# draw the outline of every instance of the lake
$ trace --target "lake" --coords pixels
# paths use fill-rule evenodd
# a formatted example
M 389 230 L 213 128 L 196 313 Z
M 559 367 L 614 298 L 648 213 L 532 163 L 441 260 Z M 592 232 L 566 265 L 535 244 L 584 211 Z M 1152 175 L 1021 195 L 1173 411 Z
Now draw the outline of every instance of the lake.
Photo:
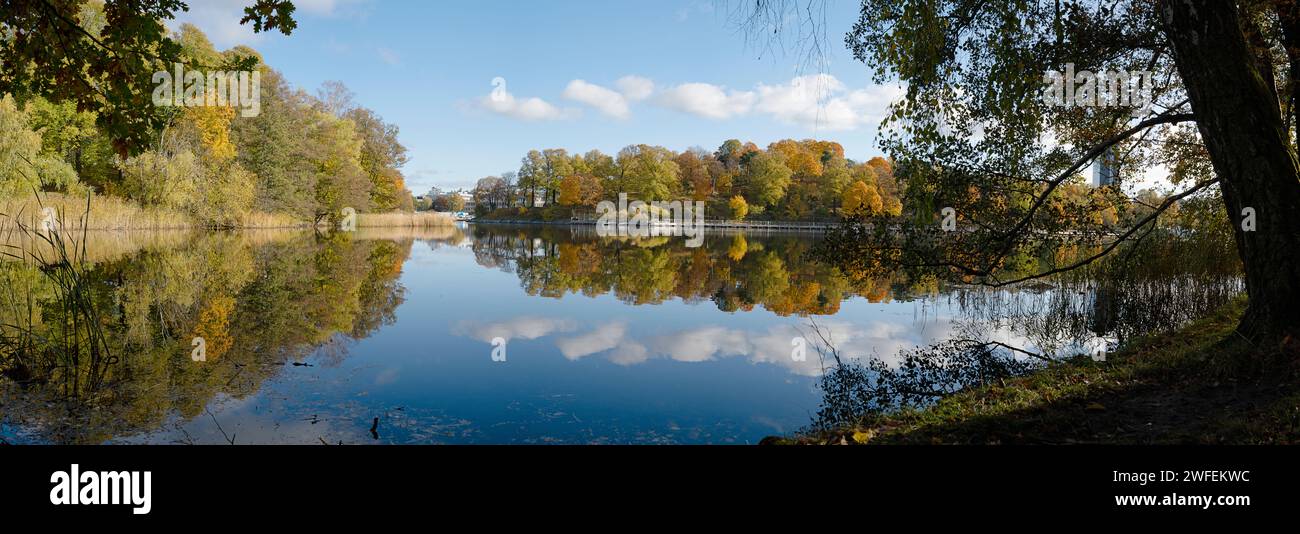
M 353 444 L 495 443 L 752 444 L 769 435 L 791 433 L 812 424 L 824 397 L 820 385 L 829 342 L 843 358 L 897 361 L 900 352 L 952 339 L 979 336 L 1053 359 L 1113 349 L 1134 335 L 1177 327 L 1231 299 L 1242 287 L 1232 267 L 1185 261 L 1165 250 L 1153 252 L 1118 282 L 1098 271 L 997 290 L 898 275 L 870 278 L 843 273 L 810 257 L 817 234 L 708 231 L 702 247 L 687 247 L 683 238 L 601 238 L 590 227 L 471 225 L 418 231 L 374 229 L 324 235 L 306 231 L 92 234 L 85 240 L 81 302 L 93 312 L 84 323 L 94 325 L 75 355 L 51 353 L 8 362 L 0 387 L 0 438 L 10 443 Z M 29 261 L 0 264 L 4 324 L 65 333 L 67 298 Z

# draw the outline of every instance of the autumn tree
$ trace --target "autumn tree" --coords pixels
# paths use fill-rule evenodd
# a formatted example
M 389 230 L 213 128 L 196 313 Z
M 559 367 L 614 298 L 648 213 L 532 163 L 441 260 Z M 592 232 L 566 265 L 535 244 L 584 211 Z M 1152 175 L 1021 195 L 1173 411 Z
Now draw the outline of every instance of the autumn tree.
M 858 20 L 846 40 L 855 58 L 871 66 L 877 82 L 901 82 L 907 92 L 886 115 L 881 142 L 906 188 L 918 231 L 876 238 L 876 245 L 859 247 L 852 254 L 870 254 L 884 250 L 907 251 L 901 261 L 914 265 L 940 265 L 954 273 L 985 284 L 1006 285 L 1025 279 L 1003 271 L 1009 257 L 1044 257 L 1064 239 L 1103 241 L 1104 236 L 1054 216 L 1049 208 L 1067 183 L 1108 153 L 1121 156 L 1120 181 L 1156 166 L 1157 147 L 1169 142 L 1192 148 L 1184 153 L 1189 161 L 1203 160 L 1206 172 L 1174 175 L 1176 190 L 1150 213 L 1110 238 L 1098 252 L 1071 263 L 1054 265 L 1034 277 L 1078 268 L 1148 234 L 1167 211 L 1181 202 L 1215 197 L 1226 212 L 1244 268 L 1250 303 L 1238 329 L 1242 337 L 1263 348 L 1300 339 L 1300 256 L 1300 165 L 1295 141 L 1300 115 L 1300 45 L 1300 8 L 1295 1 L 1229 2 L 1214 0 L 1047 0 L 1023 2 L 937 2 L 929 0 L 863 0 Z M 1147 72 L 1152 106 L 1139 99 L 1094 106 L 1059 106 L 1044 97 L 1046 74 L 1065 71 L 1068 64 L 1077 72 Z M 936 247 L 926 245 L 922 233 L 946 205 L 970 223 Z M 755 13 L 770 12 L 767 0 L 758 3 Z M 1254 226 L 1239 224 L 1253 213 Z M 968 195 L 972 189 L 993 194 Z
M 677 189 L 679 182 L 679 167 L 675 160 L 675 154 L 663 147 L 644 145 L 632 145 L 620 150 L 616 160 L 620 170 L 620 175 L 616 186 L 618 191 L 628 193 L 636 199 L 648 201 L 669 199 Z
M 765 207 L 774 205 L 781 200 L 791 182 L 792 170 L 784 164 L 780 155 L 773 155 L 766 152 L 752 152 L 747 159 L 744 171 L 740 176 L 739 180 L 746 199 L 755 205 Z
M 737 220 L 744 220 L 749 212 L 749 208 L 748 204 L 743 196 L 736 195 L 729 200 L 728 205 L 732 219 Z
M 579 176 L 575 174 L 563 178 L 560 185 L 559 204 L 566 206 L 573 206 L 580 203 L 581 191 L 581 184 Z
M 561 180 L 574 173 L 572 161 L 565 149 L 546 149 L 541 152 L 541 159 L 535 164 L 538 174 L 539 186 L 547 192 L 548 197 L 548 204 L 556 203 L 558 199 Z
M 241 118 L 231 125 L 231 138 L 239 149 L 237 159 L 240 164 L 258 177 L 253 208 L 261 211 L 290 214 L 304 221 L 314 218 L 314 198 L 316 174 L 309 157 L 310 144 L 304 134 L 313 128 L 316 118 L 311 102 L 311 97 L 299 90 L 293 90 L 280 72 L 263 65 L 260 91 L 261 113 L 255 117 Z
M 870 186 L 860 180 L 854 182 L 843 191 L 841 211 L 845 217 L 855 217 L 877 215 L 883 212 L 883 203 L 880 195 L 874 186 Z
M 361 166 L 359 157 L 361 142 L 356 133 L 353 123 L 322 111 L 315 111 L 315 120 L 307 136 L 309 145 L 307 151 L 314 176 L 315 189 L 314 194 L 313 219 L 317 222 L 328 220 L 335 221 L 341 219 L 344 208 L 351 208 L 359 213 L 369 209 L 369 180 Z
M 0 11 L 0 26 L 7 30 L 0 40 L 0 94 L 40 94 L 55 102 L 74 102 L 80 110 L 96 110 L 96 124 L 122 156 L 138 153 L 150 146 L 154 132 L 162 129 L 171 116 L 165 107 L 152 105 L 153 73 L 180 62 L 203 69 L 248 70 L 255 63 L 243 60 L 219 65 L 201 65 L 183 55 L 182 44 L 167 32 L 163 23 L 188 7 L 177 0 L 107 0 L 103 3 L 39 0 L 8 0 Z M 296 27 L 293 2 L 287 0 L 249 0 L 240 24 L 249 24 L 254 32 L 278 30 L 288 36 Z
M 476 209 L 493 210 L 500 208 L 509 207 L 513 190 L 504 178 L 496 176 L 489 176 L 478 180 L 472 194 L 475 201 Z
M 545 165 L 544 158 L 541 152 L 532 149 L 521 160 L 521 165 L 517 173 L 517 183 L 519 188 L 528 191 L 528 208 L 535 207 L 539 187 L 544 187 L 545 175 Z
M 463 210 L 465 206 L 465 200 L 459 193 L 445 193 L 434 198 L 432 206 L 434 210 L 444 212 L 458 212 Z
M 373 209 L 383 211 L 398 210 L 403 204 L 402 199 L 409 198 L 411 194 L 405 185 L 404 178 L 400 170 L 408 160 L 406 147 L 398 140 L 399 131 L 398 126 L 384 122 L 375 112 L 363 107 L 353 107 L 344 113 L 343 117 L 353 122 L 362 142 L 359 160 L 363 169 L 369 177 L 371 182 L 370 198 Z
M 689 191 L 694 200 L 706 200 L 713 192 L 712 176 L 709 172 L 707 154 L 697 148 L 680 153 L 675 159 L 679 169 L 682 190 Z

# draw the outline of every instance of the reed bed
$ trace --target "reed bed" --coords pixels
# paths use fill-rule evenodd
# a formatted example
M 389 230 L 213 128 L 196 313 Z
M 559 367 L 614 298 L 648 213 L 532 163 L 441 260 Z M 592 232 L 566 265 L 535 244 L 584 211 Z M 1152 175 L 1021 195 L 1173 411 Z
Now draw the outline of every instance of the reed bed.
M 93 195 L 89 197 L 64 195 L 59 193 L 42 193 L 39 197 L 33 196 L 22 198 L 0 198 L 0 230 L 15 230 L 21 225 L 31 229 L 41 228 L 47 208 L 52 209 L 61 230 L 136 230 L 185 229 L 199 226 L 188 215 L 178 211 L 155 208 L 146 208 L 116 197 Z
M 34 228 L 25 224 L 21 218 L 11 222 L 14 231 L 27 237 L 17 239 L 21 244 L 0 246 L 0 257 L 12 260 L 34 262 L 39 267 L 36 271 L 50 282 L 58 311 L 47 316 L 49 309 L 33 300 L 30 283 L 11 283 L 8 269 L 0 297 L 6 308 L 4 315 L 10 321 L 0 322 L 0 373 L 21 382 L 31 377 L 34 369 L 63 368 L 64 391 L 74 396 L 85 387 L 97 388 L 104 379 L 102 362 L 108 361 L 112 356 L 90 284 L 84 274 L 92 263 L 87 259 L 86 215 L 94 209 L 84 205 L 80 212 L 83 218 L 77 224 L 70 220 L 58 231 Z M 81 229 L 79 235 L 65 229 L 74 225 Z M 40 244 L 35 248 L 25 248 L 34 242 Z
M 357 214 L 357 227 L 416 228 L 454 227 L 456 221 L 449 213 L 427 212 L 409 213 L 401 212 L 379 213 L 369 213 Z
M 252 212 L 247 214 L 243 217 L 239 228 L 262 229 L 278 229 L 309 228 L 314 227 L 312 223 L 281 213 Z

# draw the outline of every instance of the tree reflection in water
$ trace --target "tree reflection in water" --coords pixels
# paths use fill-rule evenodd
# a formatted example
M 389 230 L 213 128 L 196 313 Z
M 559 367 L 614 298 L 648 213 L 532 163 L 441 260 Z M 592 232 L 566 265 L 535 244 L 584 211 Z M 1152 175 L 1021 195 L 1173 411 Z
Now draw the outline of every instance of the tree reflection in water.
M 1088 269 L 1021 286 L 993 290 L 931 275 L 875 269 L 848 271 L 814 259 L 815 237 L 807 234 L 763 234 L 708 231 L 704 247 L 688 248 L 680 238 L 601 238 L 589 227 L 474 225 L 466 236 L 458 229 L 320 234 L 289 232 L 202 233 L 144 239 L 92 239 L 87 245 L 85 284 L 114 360 L 68 362 L 47 356 L 54 344 L 24 348 L 24 371 L 17 373 L 18 347 L 1 344 L 0 420 L 31 435 L 30 442 L 95 443 L 158 429 L 170 416 L 193 420 L 218 397 L 247 398 L 288 365 L 313 357 L 313 364 L 332 365 L 347 357 L 349 346 L 393 322 L 407 294 L 398 279 L 417 239 L 432 247 L 467 246 L 479 266 L 511 273 L 525 294 L 548 299 L 610 295 L 628 305 L 652 305 L 674 300 L 711 306 L 726 314 L 761 313 L 810 321 L 837 314 L 845 301 L 858 298 L 871 303 L 914 301 L 922 312 L 931 304 L 946 304 L 959 311 L 952 330 L 938 343 L 893 354 L 833 354 L 823 344 L 823 402 L 814 425 L 837 425 L 868 413 L 926 404 L 938 396 L 1014 374 L 1078 353 L 1100 340 L 1112 347 L 1149 332 L 1177 327 L 1227 301 L 1242 290 L 1235 261 L 1191 253 L 1174 240 L 1156 241 Z M 12 324 L 47 333 L 66 305 L 36 264 L 12 261 L 0 264 L 0 325 L 6 339 L 13 339 Z M 190 359 L 193 337 L 206 339 L 206 362 Z M 1061 250 L 1060 255 L 1087 254 L 1087 250 Z
M 347 341 L 364 338 L 392 320 L 405 292 L 397 280 L 415 237 L 409 232 L 397 239 L 372 232 L 321 234 L 263 231 L 239 233 L 203 233 L 158 247 L 146 242 L 133 250 L 114 250 L 113 241 L 92 235 L 87 247 L 96 261 L 81 273 L 113 359 L 75 360 L 57 357 L 63 341 L 48 336 L 67 307 L 67 296 L 38 274 L 42 267 L 31 262 L 10 261 L 0 264 L 6 302 L 0 313 L 6 339 L 16 337 L 12 325 L 24 324 L 38 346 L 0 345 L 0 364 L 11 379 L 0 381 L 3 397 L 2 419 L 45 441 L 57 443 L 99 443 L 116 436 L 157 428 L 171 413 L 193 419 L 219 394 L 234 398 L 246 397 L 282 368 L 320 350 L 326 362 L 345 358 Z M 206 341 L 206 362 L 193 362 L 191 341 L 198 336 Z M 23 377 L 13 373 L 22 361 Z M 68 377 L 93 377 L 97 380 L 72 380 Z

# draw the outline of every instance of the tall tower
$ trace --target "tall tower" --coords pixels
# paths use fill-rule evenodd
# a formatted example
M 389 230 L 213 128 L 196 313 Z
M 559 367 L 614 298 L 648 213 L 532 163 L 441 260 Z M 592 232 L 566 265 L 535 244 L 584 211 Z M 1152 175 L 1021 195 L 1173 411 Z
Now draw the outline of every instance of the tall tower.
M 1119 178 L 1118 159 L 1112 146 L 1106 150 L 1093 166 L 1092 187 L 1100 187 L 1114 185 Z

